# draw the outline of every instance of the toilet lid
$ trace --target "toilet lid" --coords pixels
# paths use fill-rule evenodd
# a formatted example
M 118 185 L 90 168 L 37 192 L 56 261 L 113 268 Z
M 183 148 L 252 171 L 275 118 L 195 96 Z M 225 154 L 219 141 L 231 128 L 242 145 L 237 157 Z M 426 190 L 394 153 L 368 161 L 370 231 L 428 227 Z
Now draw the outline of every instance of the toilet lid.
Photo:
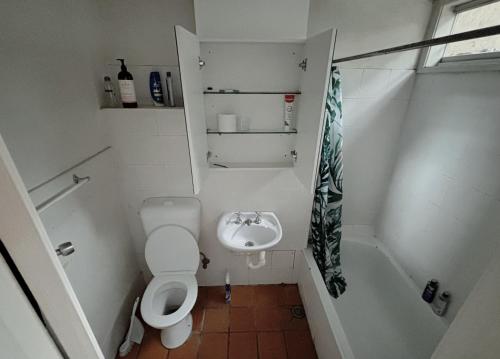
M 188 272 L 195 273 L 199 265 L 199 250 L 197 242 L 191 233 L 186 229 L 180 226 L 172 225 L 168 225 L 157 228 L 149 236 L 145 248 L 145 259 L 153 275 L 157 275 L 164 272 Z

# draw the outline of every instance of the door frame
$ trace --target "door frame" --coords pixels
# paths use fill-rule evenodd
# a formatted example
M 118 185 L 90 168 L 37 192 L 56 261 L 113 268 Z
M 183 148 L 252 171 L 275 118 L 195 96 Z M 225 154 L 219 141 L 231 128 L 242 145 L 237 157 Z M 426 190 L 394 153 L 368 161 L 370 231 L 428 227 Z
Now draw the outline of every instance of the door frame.
M 105 359 L 74 291 L 57 256 L 42 222 L 28 194 L 11 156 L 1 135 L 0 136 L 0 237 L 38 303 L 52 331 L 56 335 L 55 341 L 60 344 L 69 358 L 74 359 Z

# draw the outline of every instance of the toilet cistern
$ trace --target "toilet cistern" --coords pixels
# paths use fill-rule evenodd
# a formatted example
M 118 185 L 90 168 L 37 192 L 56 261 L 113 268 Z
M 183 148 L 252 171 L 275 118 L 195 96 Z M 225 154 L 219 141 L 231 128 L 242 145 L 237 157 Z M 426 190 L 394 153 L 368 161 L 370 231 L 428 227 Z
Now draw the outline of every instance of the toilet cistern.
M 274 246 L 280 242 L 282 238 L 282 228 L 279 220 L 274 212 L 269 212 L 249 211 L 247 212 L 237 211 L 223 213 L 219 220 L 217 228 L 217 236 L 222 245 L 226 248 L 234 252 L 247 253 L 247 264 L 249 268 L 254 269 L 262 267 L 265 263 L 265 250 Z M 259 252 L 259 260 L 257 264 L 252 263 L 251 256 L 257 252 Z

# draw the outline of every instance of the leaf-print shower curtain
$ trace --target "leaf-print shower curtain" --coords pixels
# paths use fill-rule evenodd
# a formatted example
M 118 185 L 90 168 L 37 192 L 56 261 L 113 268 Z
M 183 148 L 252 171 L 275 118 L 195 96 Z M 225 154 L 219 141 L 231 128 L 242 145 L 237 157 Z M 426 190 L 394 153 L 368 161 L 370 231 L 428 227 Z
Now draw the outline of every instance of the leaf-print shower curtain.
M 313 204 L 310 235 L 310 242 L 312 246 L 313 254 L 330 294 L 336 298 L 346 290 L 346 282 L 340 267 L 340 249 L 341 231 L 343 171 L 342 148 L 343 139 L 342 126 L 342 102 L 340 82 L 340 71 L 334 66 L 331 71 L 331 76 L 326 101 L 324 131 L 320 162 L 318 168 L 318 174 Z

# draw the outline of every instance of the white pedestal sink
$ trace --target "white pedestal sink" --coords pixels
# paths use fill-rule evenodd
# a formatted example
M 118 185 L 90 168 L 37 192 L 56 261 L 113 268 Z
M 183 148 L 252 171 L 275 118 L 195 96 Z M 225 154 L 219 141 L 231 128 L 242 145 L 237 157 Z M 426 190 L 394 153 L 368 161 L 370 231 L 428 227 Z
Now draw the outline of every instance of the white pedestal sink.
M 282 238 L 282 227 L 275 213 L 271 212 L 242 212 L 237 211 L 233 212 L 227 212 L 222 215 L 219 220 L 217 230 L 217 236 L 222 245 L 231 251 L 243 253 L 247 253 L 247 263 L 250 268 L 254 269 L 262 267 L 265 263 L 265 250 L 275 246 Z M 251 260 L 251 255 L 257 252 L 259 252 L 259 261 L 255 265 Z

